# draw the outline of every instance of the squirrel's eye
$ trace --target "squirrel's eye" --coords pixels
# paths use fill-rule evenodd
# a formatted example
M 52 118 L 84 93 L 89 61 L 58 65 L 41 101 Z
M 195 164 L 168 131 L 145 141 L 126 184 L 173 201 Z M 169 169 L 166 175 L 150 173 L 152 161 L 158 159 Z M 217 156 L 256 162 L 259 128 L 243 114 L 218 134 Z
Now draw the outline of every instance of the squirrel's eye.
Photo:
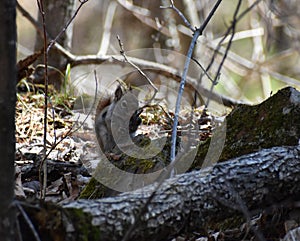
M 127 101 L 123 100 L 121 103 L 121 107 L 123 108 L 127 108 Z
M 107 114 L 107 111 L 105 111 L 104 113 L 103 111 L 102 118 L 105 118 Z

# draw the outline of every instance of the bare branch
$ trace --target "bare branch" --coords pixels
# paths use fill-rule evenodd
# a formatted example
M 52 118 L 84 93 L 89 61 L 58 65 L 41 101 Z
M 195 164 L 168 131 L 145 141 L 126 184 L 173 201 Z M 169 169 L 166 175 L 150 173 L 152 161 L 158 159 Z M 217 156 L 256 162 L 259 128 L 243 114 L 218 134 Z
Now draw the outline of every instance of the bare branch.
M 172 0 L 170 0 L 171 4 L 170 6 L 160 6 L 160 8 L 165 9 L 171 9 L 175 11 L 180 17 L 184 22 L 189 29 L 193 32 L 195 31 L 195 28 L 193 28 L 189 21 L 187 19 L 181 11 L 174 5 L 174 1 Z
M 231 66 L 234 65 L 234 68 L 227 67 L 237 74 L 242 75 L 254 69 L 260 73 L 265 73 L 269 74 L 273 77 L 287 84 L 292 85 L 299 85 L 299 80 L 279 73 L 272 70 L 266 67 L 268 65 L 261 66 L 231 51 L 228 51 L 227 62 L 229 62 Z M 219 54 L 224 55 L 226 48 L 221 46 L 226 42 L 227 44 L 232 34 L 228 34 L 227 36 L 211 41 L 207 41 L 202 38 L 202 44 L 205 44 L 209 49 L 214 50 L 216 55 Z M 255 36 L 251 34 L 251 30 L 248 30 L 245 35 L 242 32 L 236 39 L 234 36 L 233 40 L 237 40 L 241 38 L 250 37 Z M 182 26 L 179 29 L 180 32 L 188 36 L 189 36 L 189 31 L 186 27 Z M 275 57 L 268 59 L 266 63 L 278 62 L 277 55 Z M 262 35 L 261 30 L 258 29 L 256 33 L 258 35 Z M 283 53 L 283 55 L 289 54 L 291 53 Z M 221 44 L 216 44 L 217 41 Z M 227 105 L 224 101 L 224 105 L 227 106 Z M 214 98 L 211 99 L 215 100 Z
M 233 20 L 230 29 L 232 29 L 232 33 L 230 37 L 230 39 L 227 45 L 226 50 L 224 54 L 221 62 L 218 67 L 215 77 L 212 83 L 210 92 L 212 93 L 213 91 L 214 86 L 217 84 L 221 71 L 222 68 L 225 61 L 227 57 L 228 52 L 231 46 L 233 38 L 235 33 L 235 29 L 237 22 L 237 15 L 239 11 L 241 4 L 241 0 L 239 0 L 233 16 Z M 209 96 L 207 99 L 206 105 L 205 103 L 205 108 L 207 108 L 209 104 L 210 100 Z M 226 36 L 224 39 L 225 40 Z
M 95 86 L 95 92 L 93 102 L 89 111 L 82 122 L 81 123 L 77 128 L 73 129 L 75 125 L 75 123 L 67 132 L 67 133 L 62 136 L 60 140 L 53 145 L 51 147 L 47 154 L 43 157 L 42 163 L 45 162 L 48 157 L 53 150 L 65 139 L 69 136 L 70 136 L 82 128 L 82 127 L 88 118 L 92 113 L 92 111 L 96 108 L 94 108 L 96 104 L 96 99 L 98 88 L 98 82 L 96 70 L 94 70 Z M 74 122 L 77 123 L 77 121 Z
M 196 4 L 196 1 L 198 0 L 183 0 L 184 8 L 184 10 L 187 16 L 189 16 L 191 25 L 194 26 L 200 26 L 201 24 L 200 18 Z
M 175 162 L 176 152 L 176 146 L 177 132 L 178 120 L 181 102 L 182 97 L 187 77 L 187 74 L 195 45 L 197 40 L 201 33 L 200 33 L 197 28 L 193 36 L 192 40 L 190 44 L 188 52 L 184 66 L 183 74 L 182 75 L 177 97 L 176 102 L 174 117 L 172 131 L 171 150 L 170 157 L 171 163 Z M 171 175 L 171 177 L 175 174 L 173 169 Z
M 105 55 L 101 56 L 93 55 L 75 55 L 70 52 L 56 42 L 54 46 L 68 61 L 72 66 L 95 64 L 111 63 L 122 64 L 122 57 L 118 55 Z M 127 56 L 128 60 L 138 66 L 142 69 L 147 69 L 151 72 L 157 73 L 162 75 L 168 78 L 171 78 L 180 83 L 181 77 L 180 72 L 176 69 L 166 65 L 154 62 Z M 242 101 L 236 100 L 226 96 L 213 93 L 211 96 L 212 100 L 219 102 L 224 105 L 230 107 L 240 104 L 248 104 Z M 37 31 L 41 32 L 40 26 L 37 21 L 34 20 L 28 12 L 20 6 L 17 6 L 22 13 L 35 27 Z M 187 86 L 193 88 L 193 86 L 197 86 L 197 80 L 188 76 L 187 77 Z M 208 96 L 209 90 L 202 86 L 198 86 L 197 89 L 201 95 Z M 155 27 L 157 25 L 154 23 Z M 182 32 L 185 34 L 187 32 Z M 215 49 L 213 46 L 211 48 Z M 164 33 L 164 31 L 161 32 Z
M 213 82 L 213 80 L 211 76 L 210 76 L 206 70 L 198 60 L 194 58 L 192 58 L 194 62 L 195 60 L 195 62 L 202 70 L 207 77 L 207 78 Z
M 79 12 L 80 10 L 86 2 L 90 1 L 88 0 L 79 0 L 80 4 L 73 15 L 66 24 L 63 28 L 54 39 L 50 41 L 50 43 L 47 48 L 47 52 L 49 52 L 49 50 L 53 47 L 54 43 L 56 43 L 60 36 L 64 33 L 75 18 Z
M 99 55 L 103 55 L 107 54 L 107 51 L 109 46 L 111 33 L 111 29 L 113 20 L 115 13 L 116 8 L 117 6 L 116 2 L 112 1 L 111 1 L 108 8 L 104 24 L 104 30 L 102 34 L 102 38 L 98 53 L 96 54 Z
M 210 12 L 208 16 L 205 20 L 203 24 L 200 26 L 199 31 L 202 35 L 202 33 L 207 26 L 209 22 L 218 8 L 222 1 L 223 0 L 218 0 L 215 4 L 213 8 Z
M 45 197 L 47 181 L 47 163 L 46 159 L 50 152 L 47 155 L 47 149 L 46 145 L 47 141 L 47 126 L 48 104 L 48 55 L 49 51 L 53 46 L 61 35 L 65 32 L 68 27 L 75 18 L 81 8 L 88 0 L 80 0 L 80 4 L 72 17 L 67 23 L 64 27 L 59 33 L 54 40 L 51 40 L 49 46 L 47 42 L 48 40 L 48 35 L 46 31 L 45 17 L 45 13 L 44 9 L 43 0 L 37 0 L 39 11 L 42 17 L 42 32 L 41 30 L 44 46 L 43 45 L 44 52 L 43 50 L 44 56 L 44 65 L 45 69 L 44 74 L 44 89 L 45 87 L 44 94 L 45 98 L 44 99 L 44 136 L 43 140 L 44 146 L 43 151 L 44 157 L 40 165 L 40 172 L 39 176 L 41 185 L 42 185 L 41 192 L 41 199 L 44 199 Z M 34 20 L 19 4 L 18 7 L 22 12 L 24 16 L 27 16 L 30 21 L 35 22 L 35 26 L 39 29 L 39 25 Z M 43 170 L 43 179 L 42 176 L 42 168 Z
M 117 55 L 106 55 L 102 56 L 92 55 L 84 55 L 82 56 L 78 55 L 74 55 L 65 49 L 60 45 L 56 43 L 55 46 L 60 52 L 60 53 L 64 55 L 72 66 L 95 64 L 103 64 L 107 63 L 112 64 L 110 63 L 123 64 L 123 56 Z M 176 69 L 166 65 L 133 57 L 126 56 L 128 60 L 138 66 L 142 69 L 147 69 L 148 71 L 163 75 L 163 76 L 174 79 L 175 81 L 180 82 L 181 78 L 181 73 Z M 211 94 L 211 99 L 226 106 L 231 107 L 240 104 L 247 104 L 246 102 L 233 99 L 229 97 L 215 93 Z M 187 79 L 187 86 L 193 88 L 197 85 L 198 80 L 191 77 L 187 76 L 186 81 Z M 199 86 L 197 90 L 201 95 L 208 96 L 209 90 L 202 86 Z
M 219 0 L 214 6 L 210 13 L 201 27 L 194 30 L 193 38 L 192 38 L 188 51 L 185 62 L 183 72 L 181 79 L 177 97 L 176 102 L 174 117 L 172 132 L 171 146 L 171 150 L 170 157 L 171 163 L 175 162 L 176 152 L 177 127 L 181 101 L 184 89 L 187 78 L 187 74 L 194 49 L 196 43 L 199 36 L 202 35 L 203 31 L 219 6 L 222 0 Z M 175 175 L 174 174 L 174 170 L 171 171 L 171 176 Z M 173 2 L 171 1 L 172 5 L 174 6 Z
M 122 0 L 117 0 L 119 4 L 127 10 L 131 12 L 136 18 L 144 24 L 160 32 L 169 37 L 171 37 L 171 34 L 167 28 L 163 26 L 157 26 L 157 22 L 150 17 L 150 13 L 152 13 L 147 9 L 136 6 L 132 4 L 128 1 Z
M 37 0 L 39 11 L 42 17 L 43 36 L 44 50 L 43 52 L 44 56 L 44 64 L 45 68 L 44 77 L 44 89 L 45 87 L 44 94 L 44 127 L 43 146 L 44 144 L 43 151 L 44 161 L 41 162 L 40 167 L 40 171 L 39 176 L 41 186 L 42 184 L 41 193 L 41 199 L 45 200 L 47 181 L 47 168 L 46 155 L 47 145 L 46 147 L 47 139 L 47 130 L 48 100 L 48 52 L 46 51 L 47 45 L 47 37 L 45 21 L 45 13 L 43 4 L 43 0 Z M 42 179 L 42 175 L 41 170 L 43 170 L 43 177 Z
M 148 9 L 137 6 L 133 4 L 129 1 L 123 0 L 117 0 L 118 3 L 126 9 L 133 13 L 145 16 L 150 16 L 151 14 L 151 13 Z
M 121 50 L 120 51 L 121 55 L 123 56 L 125 61 L 128 63 L 140 73 L 147 81 L 154 90 L 154 93 L 152 97 L 149 101 L 150 102 L 155 98 L 156 94 L 158 91 L 157 87 L 156 87 L 147 75 L 142 71 L 140 67 L 139 67 L 128 59 L 125 53 L 123 46 L 123 44 L 119 36 L 117 34 L 117 37 L 119 44 Z
M 42 39 L 43 37 L 43 33 L 41 24 L 33 18 L 31 14 L 24 9 L 19 3 L 17 0 L 17 9 L 21 12 L 24 17 L 28 19 L 28 20 L 35 28 L 38 33 L 41 37 Z

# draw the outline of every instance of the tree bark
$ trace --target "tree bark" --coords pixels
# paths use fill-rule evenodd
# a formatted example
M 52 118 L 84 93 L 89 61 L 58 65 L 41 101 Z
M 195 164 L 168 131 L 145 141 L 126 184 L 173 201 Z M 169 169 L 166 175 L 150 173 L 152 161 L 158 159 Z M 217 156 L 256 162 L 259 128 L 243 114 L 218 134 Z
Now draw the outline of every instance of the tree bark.
M 0 236 L 3 241 L 15 240 L 15 225 L 16 215 L 12 203 L 14 196 L 14 168 L 15 146 L 15 129 L 14 125 L 16 94 L 15 90 L 16 86 L 16 1 L 5 0 L 0 2 L 0 50 L 0 102 L 0 151 L 1 155 L 0 182 Z
M 126 240 L 168 240 L 182 233 L 201 230 L 229 217 L 240 217 L 244 215 L 248 218 L 255 214 L 262 212 L 267 207 L 281 203 L 285 201 L 299 198 L 300 190 L 300 146 L 291 146 L 289 147 L 276 147 L 268 149 L 263 149 L 256 153 L 244 155 L 202 170 L 179 175 L 172 179 L 168 179 L 156 191 L 156 184 L 130 193 L 125 193 L 117 197 L 95 200 L 80 200 L 65 204 L 61 208 L 47 206 L 47 212 L 35 209 L 30 211 L 32 218 L 39 223 L 39 230 L 41 237 L 45 236 L 49 240 L 54 240 L 58 234 L 63 235 L 60 240 L 122 240 L 126 235 L 127 231 L 131 229 Z M 53 220 L 60 220 L 60 224 L 53 228 Z M 155 195 L 148 201 L 154 191 Z

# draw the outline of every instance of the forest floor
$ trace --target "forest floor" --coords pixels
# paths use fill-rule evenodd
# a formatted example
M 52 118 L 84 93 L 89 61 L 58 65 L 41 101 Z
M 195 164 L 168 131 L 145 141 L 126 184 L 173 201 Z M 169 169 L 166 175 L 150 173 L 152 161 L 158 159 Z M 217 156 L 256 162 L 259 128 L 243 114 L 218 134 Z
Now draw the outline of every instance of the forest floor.
M 48 169 L 46 196 L 46 201 L 52 201 L 56 203 L 74 200 L 78 198 L 80 193 L 89 181 L 91 176 L 88 170 L 97 166 L 98 146 L 94 131 L 94 113 L 93 109 L 86 114 L 81 110 L 73 110 L 74 104 L 77 100 L 74 98 L 52 93 L 48 102 L 47 117 L 46 144 L 46 158 L 44 151 L 44 137 L 45 133 L 44 118 L 45 114 L 44 105 L 44 95 L 40 93 L 28 92 L 20 92 L 17 99 L 16 110 L 16 194 L 19 199 L 38 199 L 40 195 L 40 186 L 42 163 L 47 159 Z M 141 115 L 142 122 L 137 132 L 150 138 L 153 139 L 171 135 L 173 113 L 158 105 L 145 108 Z M 203 141 L 211 136 L 212 126 L 211 124 L 213 117 L 207 113 L 203 114 L 203 106 L 194 110 L 192 120 L 190 110 L 185 109 L 181 111 L 179 119 L 180 124 L 178 128 L 179 132 L 184 129 L 184 126 L 201 119 L 199 139 Z M 87 158 L 93 161 L 86 162 Z
M 38 200 L 41 192 L 42 164 L 47 160 L 48 173 L 45 200 L 57 203 L 62 203 L 77 200 L 81 192 L 91 179 L 90 168 L 96 168 L 99 155 L 97 143 L 94 131 L 94 114 L 93 109 L 86 114 L 79 110 L 74 110 L 75 98 L 52 94 L 48 102 L 47 115 L 47 134 L 44 140 L 45 132 L 44 118 L 45 114 L 44 101 L 44 95 L 36 92 L 20 92 L 17 99 L 16 110 L 16 185 L 15 192 L 17 199 L 29 201 Z M 157 105 L 145 108 L 141 116 L 143 122 L 138 130 L 139 134 L 145 135 L 152 139 L 158 138 L 165 135 L 171 136 L 173 113 Z M 197 121 L 201 130 L 197 141 L 204 141 L 211 136 L 213 128 L 212 122 L 215 117 L 208 113 L 204 114 L 202 106 L 194 111 L 192 119 L 190 110 L 183 110 L 180 114 L 180 120 L 179 133 L 185 126 Z M 275 212 L 275 214 L 253 218 L 260 221 L 264 218 L 268 218 L 263 225 L 266 229 L 263 234 L 268 234 L 271 240 L 281 240 L 277 237 L 282 237 L 295 225 L 285 221 L 287 214 Z M 249 229 L 244 222 L 233 229 L 223 230 L 222 234 L 227 236 L 226 240 L 238 240 L 244 235 L 248 236 Z M 213 230 L 207 237 L 221 237 L 221 232 Z M 278 220 L 274 223 L 273 218 L 279 214 Z M 194 237 L 201 237 L 201 234 L 190 234 Z M 44 142 L 46 140 L 46 158 L 45 155 Z M 93 161 L 85 163 L 86 158 Z M 196 239 L 200 240 L 217 240 L 215 239 Z M 255 235 L 249 234 L 253 239 Z

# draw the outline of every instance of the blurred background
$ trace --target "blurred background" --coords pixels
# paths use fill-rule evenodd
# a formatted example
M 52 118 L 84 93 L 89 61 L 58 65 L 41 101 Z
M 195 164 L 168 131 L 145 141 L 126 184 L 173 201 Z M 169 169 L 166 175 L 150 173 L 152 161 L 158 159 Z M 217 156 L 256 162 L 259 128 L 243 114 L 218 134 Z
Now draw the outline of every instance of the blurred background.
M 300 0 L 271 0 L 265 1 L 243 0 L 237 16 L 248 10 L 236 23 L 235 35 L 214 91 L 235 99 L 254 103 L 258 103 L 267 98 L 279 89 L 288 85 L 299 89 L 300 85 L 299 47 L 300 25 Z M 78 12 L 73 22 L 69 27 L 67 41 L 59 39 L 63 47 L 75 55 L 92 55 L 103 56 L 120 54 L 120 47 L 116 36 L 119 35 L 128 56 L 134 56 L 138 58 L 161 63 L 183 71 L 183 65 L 193 33 L 173 9 L 166 9 L 159 6 L 170 6 L 170 0 L 127 0 L 109 0 L 95 1 L 89 0 L 84 3 Z M 208 74 L 214 79 L 228 43 L 230 35 L 222 40 L 233 21 L 233 16 L 238 4 L 238 0 L 223 0 L 198 41 L 194 51 L 194 58 L 205 68 L 214 60 Z M 111 86 L 113 78 L 117 76 L 135 82 L 139 77 L 128 76 L 122 65 L 79 65 L 71 68 L 70 83 L 75 87 L 77 95 L 85 93 L 92 95 L 95 87 L 93 69 L 97 69 L 98 79 L 102 86 Z M 28 12 L 36 22 L 40 21 L 37 2 L 30 0 L 18 0 L 19 5 L 17 18 L 18 34 L 18 60 L 23 59 L 40 49 L 43 43 L 36 28 L 20 10 L 20 6 Z M 174 4 L 184 15 L 193 26 L 199 27 L 204 22 L 216 1 L 206 0 L 174 0 Z M 64 25 L 59 23 L 58 19 L 55 15 L 46 13 L 46 29 L 50 31 L 53 39 L 63 29 Z M 177 90 L 179 84 L 169 78 L 149 73 L 149 77 L 156 83 L 170 82 L 171 87 Z M 198 80 L 203 72 L 194 61 L 190 68 L 189 75 Z M 68 64 L 66 61 L 54 60 L 53 65 L 59 62 L 56 67 L 64 74 Z M 81 3 L 77 1 L 67 1 L 71 16 Z M 44 1 L 46 6 L 51 8 L 59 1 Z M 208 77 L 202 84 L 209 89 L 212 84 Z M 62 20 L 66 23 L 69 18 Z M 54 22 L 59 25 L 53 27 Z M 100 93 L 104 88 L 99 88 Z M 216 48 L 218 52 L 214 55 Z

